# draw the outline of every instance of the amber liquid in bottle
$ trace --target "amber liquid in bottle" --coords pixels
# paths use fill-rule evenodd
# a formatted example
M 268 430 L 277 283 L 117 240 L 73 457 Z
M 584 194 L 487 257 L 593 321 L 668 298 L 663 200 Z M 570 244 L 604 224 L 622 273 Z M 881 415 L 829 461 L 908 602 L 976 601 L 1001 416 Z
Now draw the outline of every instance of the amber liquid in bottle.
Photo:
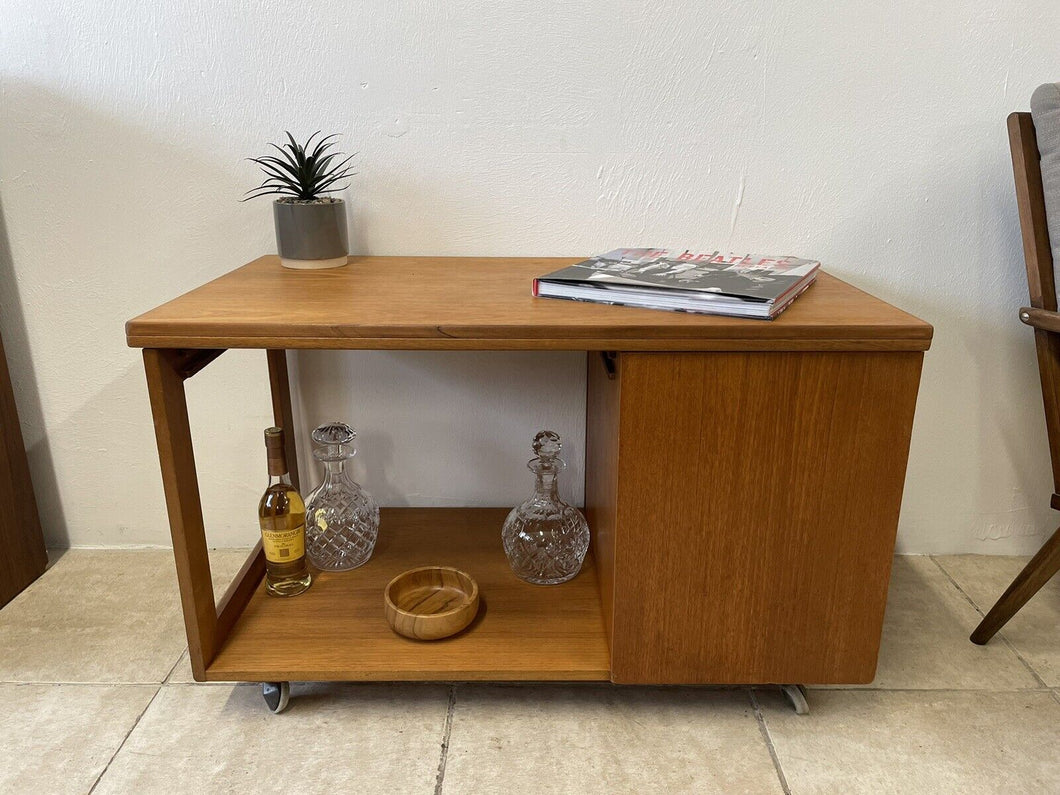
M 312 579 L 306 562 L 305 547 L 305 508 L 302 498 L 291 483 L 285 453 L 283 429 L 274 427 L 265 430 L 265 440 L 268 458 L 269 484 L 259 503 L 258 513 L 266 564 L 265 586 L 268 594 L 282 597 L 298 595 L 310 587 Z

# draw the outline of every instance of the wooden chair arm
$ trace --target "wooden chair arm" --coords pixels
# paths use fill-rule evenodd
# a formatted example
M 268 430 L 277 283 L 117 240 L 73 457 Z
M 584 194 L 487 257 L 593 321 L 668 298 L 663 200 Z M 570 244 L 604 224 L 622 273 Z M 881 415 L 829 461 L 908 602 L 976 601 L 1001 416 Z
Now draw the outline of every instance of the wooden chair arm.
M 1019 311 L 1019 317 L 1022 322 L 1035 328 L 1046 331 L 1060 333 L 1060 312 L 1031 307 L 1022 307 Z

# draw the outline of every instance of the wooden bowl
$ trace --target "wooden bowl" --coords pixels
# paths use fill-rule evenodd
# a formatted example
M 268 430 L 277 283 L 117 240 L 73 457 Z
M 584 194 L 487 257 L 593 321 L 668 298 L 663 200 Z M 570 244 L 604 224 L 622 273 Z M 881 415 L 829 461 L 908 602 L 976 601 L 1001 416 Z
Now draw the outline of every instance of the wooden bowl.
M 456 634 L 468 626 L 476 615 L 479 607 L 479 590 L 476 581 L 467 574 L 452 567 L 428 566 L 406 571 L 391 580 L 384 593 L 386 619 L 394 631 L 403 636 L 420 640 L 436 640 Z

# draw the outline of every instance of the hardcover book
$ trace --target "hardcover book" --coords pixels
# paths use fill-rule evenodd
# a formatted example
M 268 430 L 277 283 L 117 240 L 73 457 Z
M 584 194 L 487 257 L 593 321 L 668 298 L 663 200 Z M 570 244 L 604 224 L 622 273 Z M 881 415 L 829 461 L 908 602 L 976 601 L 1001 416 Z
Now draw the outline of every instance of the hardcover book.
M 533 292 L 535 296 L 687 312 L 773 319 L 815 280 L 820 262 L 788 256 L 766 256 L 713 253 L 674 252 L 662 249 L 623 247 L 534 279 Z

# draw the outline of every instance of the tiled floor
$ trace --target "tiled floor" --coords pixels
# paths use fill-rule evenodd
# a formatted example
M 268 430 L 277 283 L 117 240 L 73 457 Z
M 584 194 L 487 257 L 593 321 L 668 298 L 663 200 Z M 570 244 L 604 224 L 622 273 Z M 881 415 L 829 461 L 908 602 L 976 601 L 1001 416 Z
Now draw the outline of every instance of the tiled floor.
M 811 689 L 811 715 L 797 717 L 774 689 L 620 688 L 605 686 L 372 685 L 294 684 L 291 708 L 280 717 L 267 713 L 257 685 L 192 684 L 169 551 L 66 551 L 40 580 L 0 612 L 0 793 L 201 793 L 220 792 L 437 793 L 608 793 L 809 792 L 1060 793 L 1060 580 L 1051 583 L 986 647 L 972 646 L 966 636 L 1025 561 L 1015 558 L 897 557 L 877 679 L 870 687 Z M 244 553 L 224 551 L 214 554 L 215 587 L 221 591 L 240 565 Z

